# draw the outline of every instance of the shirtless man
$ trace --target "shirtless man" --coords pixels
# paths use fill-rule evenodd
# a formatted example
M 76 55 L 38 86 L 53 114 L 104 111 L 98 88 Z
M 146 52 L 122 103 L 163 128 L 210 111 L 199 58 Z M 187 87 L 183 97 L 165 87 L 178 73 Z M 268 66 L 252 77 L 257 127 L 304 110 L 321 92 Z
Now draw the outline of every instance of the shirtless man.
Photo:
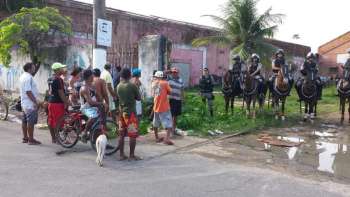
M 104 101 L 106 109 L 106 112 L 110 111 L 109 110 L 109 100 L 107 91 L 106 86 L 106 84 L 104 80 L 100 78 L 101 72 L 100 70 L 96 68 L 96 69 L 93 70 L 94 79 L 93 84 L 95 86 L 96 92 L 96 98 L 98 102 L 102 102 Z

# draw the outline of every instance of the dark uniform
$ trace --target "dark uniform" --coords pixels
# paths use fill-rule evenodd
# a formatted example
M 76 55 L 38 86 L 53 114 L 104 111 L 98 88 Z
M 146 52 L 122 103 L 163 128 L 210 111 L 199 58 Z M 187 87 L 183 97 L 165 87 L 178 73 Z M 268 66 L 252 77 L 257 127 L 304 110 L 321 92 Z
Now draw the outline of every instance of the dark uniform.
M 202 97 L 202 101 L 205 103 L 207 102 L 210 114 L 213 116 L 213 106 L 214 94 L 213 96 L 214 81 L 213 77 L 211 75 L 205 76 L 203 75 L 200 79 L 199 84 L 200 92 Z
M 270 88 L 271 90 L 274 80 L 275 82 L 275 79 L 279 71 L 282 67 L 284 64 L 285 66 L 285 61 L 284 57 L 280 58 L 276 57 L 277 58 L 273 60 L 272 63 L 273 64 L 272 69 L 273 74 L 270 78 L 269 80 Z
M 251 64 L 248 69 L 249 74 L 254 74 L 254 78 L 258 80 L 259 84 L 258 85 L 258 90 L 259 94 L 265 93 L 264 92 L 264 83 L 265 79 L 264 78 L 261 74 L 262 64 L 260 63 L 251 63 Z
M 348 59 L 347 60 L 343 67 L 343 76 L 345 80 L 350 80 L 350 58 Z
M 305 61 L 302 66 L 300 70 L 301 73 L 303 77 L 299 78 L 296 84 L 296 88 L 300 99 L 301 97 L 301 87 L 306 78 L 308 73 L 314 72 L 316 76 L 315 76 L 317 88 L 317 99 L 321 99 L 322 93 L 322 82 L 318 75 L 317 77 L 318 70 L 316 62 L 311 62 Z

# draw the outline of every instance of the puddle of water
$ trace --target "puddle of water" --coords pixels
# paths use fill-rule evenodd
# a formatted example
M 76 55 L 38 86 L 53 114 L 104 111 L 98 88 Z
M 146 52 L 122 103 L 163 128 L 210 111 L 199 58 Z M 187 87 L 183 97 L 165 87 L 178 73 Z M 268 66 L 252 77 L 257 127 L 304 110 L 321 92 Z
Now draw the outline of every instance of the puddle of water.
M 287 154 L 289 160 L 296 160 L 296 157 L 301 158 L 305 158 L 309 157 L 313 164 L 319 171 L 346 176 L 350 177 L 350 171 L 346 169 L 342 166 L 347 166 L 350 162 L 350 157 L 347 144 L 340 143 L 338 137 L 337 130 L 331 127 L 327 127 L 327 129 L 322 129 L 319 131 L 314 130 L 311 134 L 319 137 L 318 139 L 306 138 L 304 139 L 300 137 L 284 137 L 280 136 L 278 139 L 286 140 L 294 142 L 306 142 L 299 147 L 295 147 L 287 148 L 286 154 Z M 343 137 L 349 135 L 347 132 L 342 133 Z M 348 175 L 344 175 L 344 171 L 349 171 Z M 315 154 L 316 158 L 312 159 Z M 330 143 L 330 138 L 332 139 Z
M 316 170 L 332 174 L 337 177 L 345 177 L 350 178 L 350 172 L 349 168 L 350 162 L 350 140 L 350 132 L 348 132 L 347 128 L 339 127 L 335 125 L 327 124 L 323 124 L 318 130 L 306 130 L 306 128 L 289 128 L 284 130 L 293 136 L 277 136 L 277 140 L 288 141 L 294 143 L 303 143 L 299 146 L 285 148 L 271 145 L 264 142 L 264 149 L 275 154 L 285 158 L 285 156 L 291 161 L 304 165 L 312 166 Z
M 324 131 L 320 132 L 322 131 L 316 131 L 312 132 L 315 133 L 313 134 L 319 137 L 328 138 L 332 137 L 336 137 L 335 130 L 328 130 Z

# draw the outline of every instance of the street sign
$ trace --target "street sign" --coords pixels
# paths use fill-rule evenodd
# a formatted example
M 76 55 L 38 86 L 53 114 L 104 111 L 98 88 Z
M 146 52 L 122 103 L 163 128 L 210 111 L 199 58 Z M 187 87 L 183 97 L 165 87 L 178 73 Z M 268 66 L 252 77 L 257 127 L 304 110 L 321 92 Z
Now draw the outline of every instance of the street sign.
M 112 22 L 107 20 L 102 19 L 98 19 L 97 22 L 97 45 L 109 47 L 113 46 L 112 45 Z

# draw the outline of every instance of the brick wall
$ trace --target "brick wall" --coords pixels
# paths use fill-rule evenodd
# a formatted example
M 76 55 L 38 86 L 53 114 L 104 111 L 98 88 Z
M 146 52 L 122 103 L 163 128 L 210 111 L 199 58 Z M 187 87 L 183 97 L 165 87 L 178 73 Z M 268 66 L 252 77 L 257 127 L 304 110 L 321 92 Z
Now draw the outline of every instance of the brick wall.
M 335 75 L 338 73 L 331 73 L 329 69 L 333 69 L 338 68 L 338 71 L 339 75 L 342 71 L 340 67 L 342 65 L 341 64 L 337 62 L 337 56 L 342 54 L 346 54 L 346 52 L 350 47 L 350 32 L 346 32 L 348 33 L 342 35 L 335 39 L 319 47 L 319 53 L 321 57 L 320 62 L 320 64 L 321 72 L 326 75 Z

